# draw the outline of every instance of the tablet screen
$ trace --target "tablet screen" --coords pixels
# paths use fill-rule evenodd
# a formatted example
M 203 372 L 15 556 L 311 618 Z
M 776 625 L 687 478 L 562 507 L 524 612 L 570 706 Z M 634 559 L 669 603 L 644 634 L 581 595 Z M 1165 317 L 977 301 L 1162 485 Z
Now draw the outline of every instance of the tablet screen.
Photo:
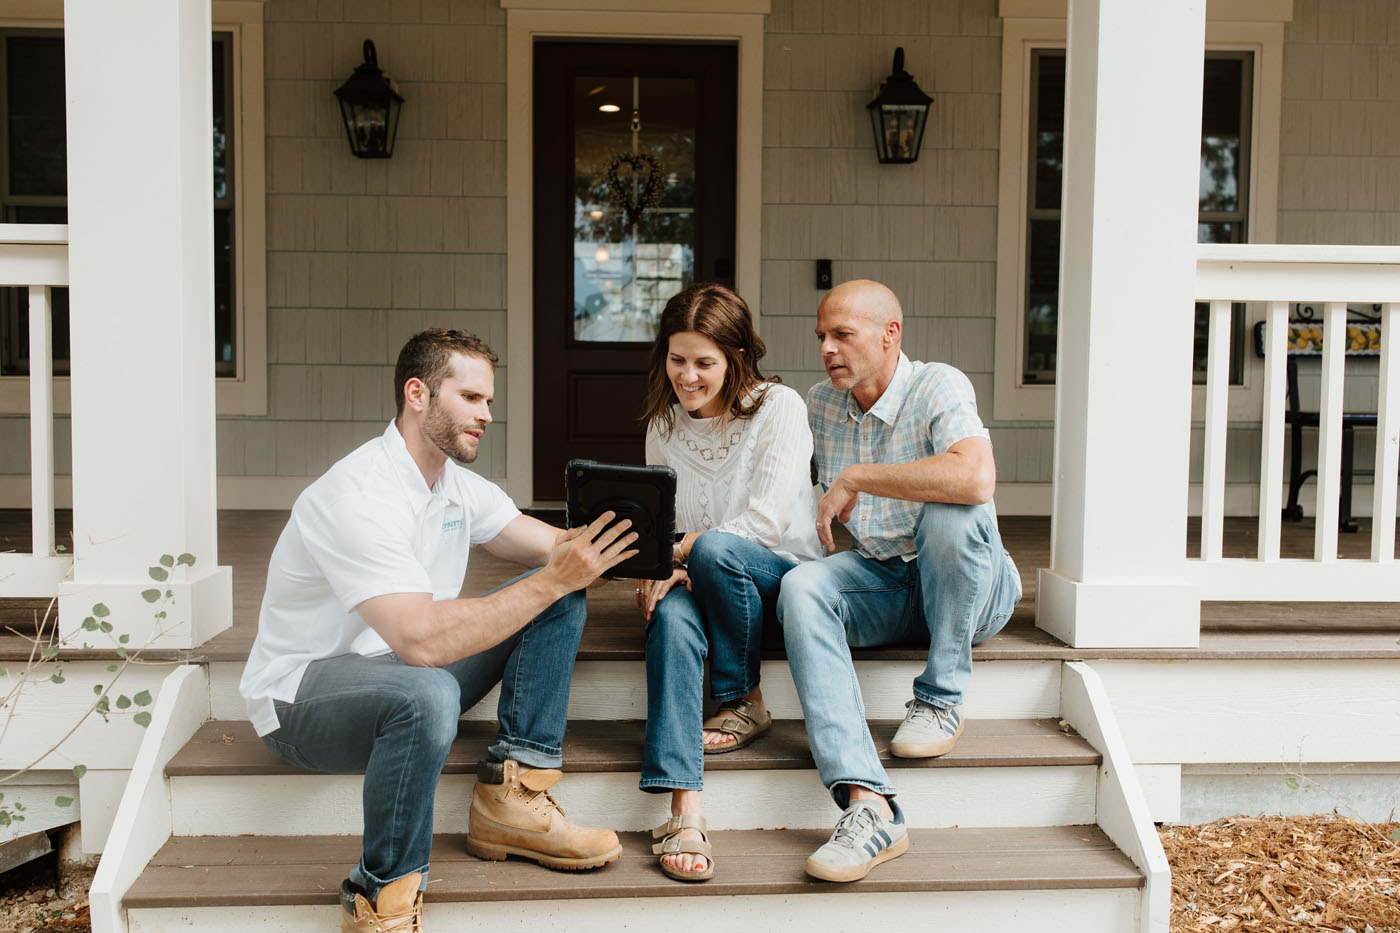
M 613 568 L 607 575 L 613 577 L 661 580 L 672 574 L 672 549 L 674 544 L 676 475 L 671 467 L 600 463 L 596 461 L 574 459 L 566 465 L 566 522 L 570 528 L 589 524 L 605 511 L 613 511 L 619 519 L 629 519 L 639 538 L 633 546 L 640 553 Z

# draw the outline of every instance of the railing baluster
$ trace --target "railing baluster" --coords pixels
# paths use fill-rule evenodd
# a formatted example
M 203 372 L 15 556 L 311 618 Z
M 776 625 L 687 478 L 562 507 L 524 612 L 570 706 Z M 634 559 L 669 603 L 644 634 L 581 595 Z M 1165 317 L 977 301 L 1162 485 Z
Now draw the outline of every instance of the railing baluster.
M 1323 332 L 1321 390 L 1319 410 L 1317 494 L 1315 539 L 1315 559 L 1326 562 L 1336 560 L 1340 501 L 1343 387 L 1346 340 L 1346 304 L 1339 302 L 1330 302 L 1325 305 Z
M 1201 557 L 1208 562 L 1222 558 L 1226 451 L 1228 416 L 1231 302 L 1218 300 L 1210 302 L 1205 407 L 1201 534 Z
M 1288 305 L 1284 302 L 1270 302 L 1266 313 L 1264 359 L 1265 371 L 1261 452 L 1261 477 L 1258 558 L 1263 561 L 1277 561 L 1280 556 L 1283 469 L 1284 453 L 1287 355 Z
M 1378 413 L 1372 518 L 1372 560 L 1380 563 L 1394 560 L 1397 502 L 1397 472 L 1400 468 L 1400 302 L 1384 305 L 1381 321 L 1381 353 L 1379 374 Z
M 31 473 L 32 552 L 35 557 L 46 557 L 54 554 L 55 535 L 53 414 L 51 289 L 46 286 L 30 286 L 28 290 L 29 306 L 29 325 Z

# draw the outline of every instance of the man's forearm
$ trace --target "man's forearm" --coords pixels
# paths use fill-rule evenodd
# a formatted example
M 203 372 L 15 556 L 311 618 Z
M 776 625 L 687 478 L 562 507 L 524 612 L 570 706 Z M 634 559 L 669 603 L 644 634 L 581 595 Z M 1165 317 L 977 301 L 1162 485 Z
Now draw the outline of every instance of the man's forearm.
M 401 627 L 402 644 L 394 649 L 405 662 L 419 666 L 442 666 L 482 652 L 499 644 L 517 632 L 556 601 L 572 591 L 546 571 L 541 570 L 485 596 L 436 601 L 429 599 L 426 606 L 421 607 L 422 619 Z
M 973 505 L 982 504 L 991 498 L 996 479 L 971 458 L 952 451 L 903 464 L 855 464 L 847 468 L 838 479 L 849 483 L 854 490 L 876 496 L 918 502 L 942 502 Z

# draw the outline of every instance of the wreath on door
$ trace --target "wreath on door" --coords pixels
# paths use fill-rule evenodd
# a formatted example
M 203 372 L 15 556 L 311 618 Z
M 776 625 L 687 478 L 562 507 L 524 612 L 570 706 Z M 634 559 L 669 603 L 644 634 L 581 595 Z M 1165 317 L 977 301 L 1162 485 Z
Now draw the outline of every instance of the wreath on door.
M 609 200 L 624 212 L 628 227 L 636 225 L 645 209 L 656 206 L 660 199 L 661 191 L 661 170 L 658 162 L 652 155 L 641 153 L 620 153 L 612 159 L 605 176 L 604 183 Z M 631 168 L 630 178 L 624 180 L 618 172 L 624 163 Z

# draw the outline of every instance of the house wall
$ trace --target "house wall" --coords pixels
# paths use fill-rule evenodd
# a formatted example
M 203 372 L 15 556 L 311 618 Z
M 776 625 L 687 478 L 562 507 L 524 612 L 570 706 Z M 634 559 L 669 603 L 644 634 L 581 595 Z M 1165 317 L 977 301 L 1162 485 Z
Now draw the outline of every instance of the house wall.
M 269 413 L 261 417 L 220 417 L 217 466 L 222 477 L 312 477 L 379 430 L 392 414 L 392 363 L 406 336 L 425 326 L 457 326 L 480 332 L 506 358 L 505 25 L 497 0 L 270 0 L 265 7 Z M 773 0 L 764 48 L 761 330 L 770 350 L 766 364 L 801 391 L 821 377 L 811 329 L 817 301 L 814 259 L 830 258 L 837 281 L 864 276 L 887 282 L 904 300 L 908 355 L 951 362 L 969 374 L 990 425 L 1002 483 L 1049 484 L 1053 441 L 1051 423 L 991 421 L 1001 25 L 995 0 L 930 3 L 919 0 Z M 1388 0 L 1295 0 L 1294 20 L 1286 26 L 1278 228 L 1283 242 L 1400 244 L 1400 6 Z M 407 99 L 393 159 L 357 161 L 347 151 L 332 91 L 354 67 L 364 38 L 370 38 Z M 888 70 L 895 45 L 904 45 L 907 67 L 936 99 L 920 160 L 909 167 L 876 164 L 864 105 Z M 510 411 L 503 370 L 497 381 L 496 422 L 483 440 L 478 468 L 486 477 L 503 478 Z M 1241 424 L 1229 438 L 1228 480 L 1258 482 L 1258 428 Z M 26 421 L 0 418 L 0 477 L 28 473 Z M 1363 362 L 1353 367 L 1359 404 L 1375 389 Z M 66 418 L 57 425 L 58 471 L 68 472 Z M 1370 435 L 1358 435 L 1358 458 L 1371 457 Z
M 460 327 L 479 333 L 505 358 L 505 156 L 504 15 L 493 0 L 427 2 L 274 0 L 266 5 L 266 66 L 269 378 L 269 411 L 267 417 L 220 419 L 218 441 L 220 475 L 314 477 L 343 454 L 380 431 L 393 415 L 393 363 L 406 337 L 427 326 Z M 373 39 L 381 65 L 398 80 L 405 98 L 395 153 L 390 160 L 360 160 L 350 155 L 332 92 L 359 62 L 362 41 Z M 482 442 L 479 467 L 486 476 L 503 477 L 508 410 L 503 369 L 497 379 L 497 425 Z

